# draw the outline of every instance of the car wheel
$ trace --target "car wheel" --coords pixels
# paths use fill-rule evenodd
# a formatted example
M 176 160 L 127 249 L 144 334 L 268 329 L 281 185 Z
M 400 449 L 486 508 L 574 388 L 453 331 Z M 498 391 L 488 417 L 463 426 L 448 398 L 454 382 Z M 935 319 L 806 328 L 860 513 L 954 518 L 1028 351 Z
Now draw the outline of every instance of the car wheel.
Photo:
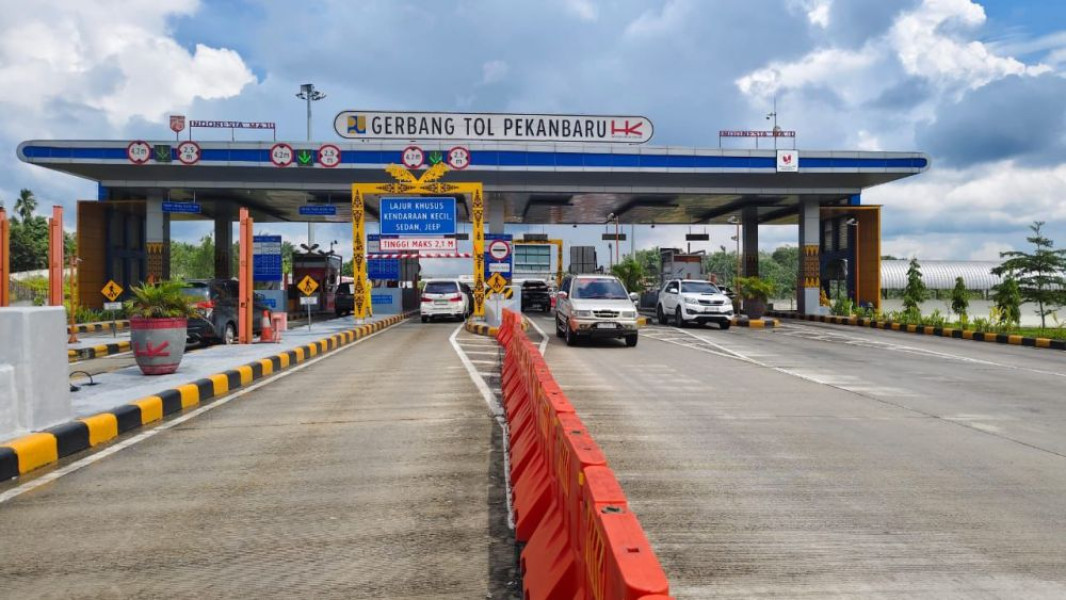
M 667 325 L 667 319 L 662 306 L 661 304 L 657 306 L 657 318 L 659 325 Z
M 422 315 L 421 317 L 421 321 L 422 323 L 426 323 L 429 321 L 429 317 L 425 315 Z
M 227 345 L 235 344 L 237 340 L 237 334 L 235 325 L 232 323 L 227 323 L 224 330 L 223 339 L 223 343 Z
M 637 346 L 638 340 L 638 334 L 633 334 L 625 336 L 625 342 L 627 347 L 633 347 Z
M 722 330 L 727 330 L 729 329 L 731 325 L 731 321 L 727 320 L 725 321 L 721 321 L 719 324 L 719 328 Z
M 680 306 L 678 306 L 675 311 L 675 326 L 680 328 L 684 326 L 684 321 L 682 315 L 682 310 Z
M 567 325 L 565 329 L 565 339 L 567 346 L 576 346 L 578 341 L 576 333 Z

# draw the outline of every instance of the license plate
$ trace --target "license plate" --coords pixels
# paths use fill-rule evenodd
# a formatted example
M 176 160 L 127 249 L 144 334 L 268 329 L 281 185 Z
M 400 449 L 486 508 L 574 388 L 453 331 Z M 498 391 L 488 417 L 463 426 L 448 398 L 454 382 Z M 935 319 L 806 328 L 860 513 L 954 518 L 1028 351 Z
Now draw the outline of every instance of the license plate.
M 434 301 L 434 304 L 439 305 L 447 305 L 449 301 L 445 300 L 441 300 L 439 299 Z
M 619 328 L 619 324 L 611 322 L 607 322 L 609 323 L 599 323 L 597 324 L 597 328 L 611 329 Z

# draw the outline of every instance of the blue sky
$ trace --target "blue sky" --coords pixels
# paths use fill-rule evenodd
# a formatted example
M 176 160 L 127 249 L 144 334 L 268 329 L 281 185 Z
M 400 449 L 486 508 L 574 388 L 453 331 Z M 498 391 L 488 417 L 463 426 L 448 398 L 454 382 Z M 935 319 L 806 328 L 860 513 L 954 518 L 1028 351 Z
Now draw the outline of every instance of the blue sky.
M 1047 0 L 641 0 L 443 1 L 434 3 L 375 0 L 304 3 L 176 0 L 169 2 L 86 0 L 81 2 L 0 0 L 0 148 L 9 159 L 0 163 L 0 198 L 10 206 L 21 187 L 32 188 L 42 200 L 41 211 L 96 194 L 92 183 L 19 163 L 13 153 L 19 141 L 32 138 L 91 139 L 168 138 L 167 116 L 277 121 L 279 139 L 304 139 L 304 105 L 293 96 L 301 83 L 312 81 L 329 96 L 315 105 L 315 139 L 332 140 L 331 117 L 345 108 L 643 114 L 655 122 L 654 145 L 715 146 L 719 128 L 762 128 L 776 94 L 781 126 L 797 130 L 799 149 L 921 150 L 932 154 L 933 168 L 922 176 L 868 191 L 864 201 L 883 204 L 883 251 L 897 255 L 934 259 L 989 259 L 1005 249 L 1023 247 L 1028 224 L 1039 218 L 1060 247 L 1066 244 L 1066 78 L 1066 2 Z M 637 245 L 682 245 L 685 228 L 638 229 Z M 795 227 L 765 227 L 760 232 L 763 247 L 795 242 Z M 732 247 L 730 227 L 710 227 L 712 241 L 697 248 Z M 316 237 L 349 245 L 347 226 L 321 227 Z M 599 240 L 601 227 L 554 230 L 570 239 Z M 307 234 L 303 226 L 269 226 L 299 242 Z M 195 239 L 209 227 L 178 227 L 178 238 Z

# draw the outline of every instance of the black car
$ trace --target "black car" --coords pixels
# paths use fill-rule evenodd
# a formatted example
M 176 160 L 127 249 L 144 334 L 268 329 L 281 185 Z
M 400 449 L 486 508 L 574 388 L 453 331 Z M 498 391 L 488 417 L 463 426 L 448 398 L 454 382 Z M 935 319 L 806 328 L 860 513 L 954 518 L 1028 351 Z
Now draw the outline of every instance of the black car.
M 354 304 L 353 283 L 341 283 L 336 290 L 335 301 L 335 313 L 337 317 L 341 317 L 350 314 L 354 313 Z
M 197 308 L 201 316 L 188 319 L 187 332 L 187 342 L 192 343 L 220 343 L 231 344 L 237 342 L 239 313 L 238 307 L 239 281 L 232 279 L 211 279 L 209 280 L 193 280 L 186 282 L 185 294 Z M 253 305 L 253 334 L 258 335 L 261 330 L 261 322 L 263 311 L 269 311 L 269 307 L 264 304 L 262 295 L 255 294 Z
M 526 280 L 522 283 L 521 294 L 521 309 L 523 312 L 529 310 L 539 310 L 543 312 L 549 312 L 551 309 L 551 296 L 549 288 L 545 282 L 541 280 Z

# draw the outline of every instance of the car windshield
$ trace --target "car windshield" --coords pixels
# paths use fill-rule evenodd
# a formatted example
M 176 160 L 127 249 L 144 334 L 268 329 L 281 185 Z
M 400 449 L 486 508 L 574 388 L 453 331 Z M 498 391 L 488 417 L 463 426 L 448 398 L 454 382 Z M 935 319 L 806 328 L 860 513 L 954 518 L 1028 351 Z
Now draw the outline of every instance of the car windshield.
M 453 294 L 457 292 L 458 288 L 456 282 L 441 281 L 443 282 L 427 282 L 424 292 L 431 294 Z
M 619 281 L 612 279 L 588 279 L 575 281 L 573 297 L 580 299 L 627 299 L 628 297 L 624 288 Z
M 692 281 L 687 281 L 682 283 L 682 293 L 689 293 L 714 294 L 721 293 L 716 286 L 708 282 Z

